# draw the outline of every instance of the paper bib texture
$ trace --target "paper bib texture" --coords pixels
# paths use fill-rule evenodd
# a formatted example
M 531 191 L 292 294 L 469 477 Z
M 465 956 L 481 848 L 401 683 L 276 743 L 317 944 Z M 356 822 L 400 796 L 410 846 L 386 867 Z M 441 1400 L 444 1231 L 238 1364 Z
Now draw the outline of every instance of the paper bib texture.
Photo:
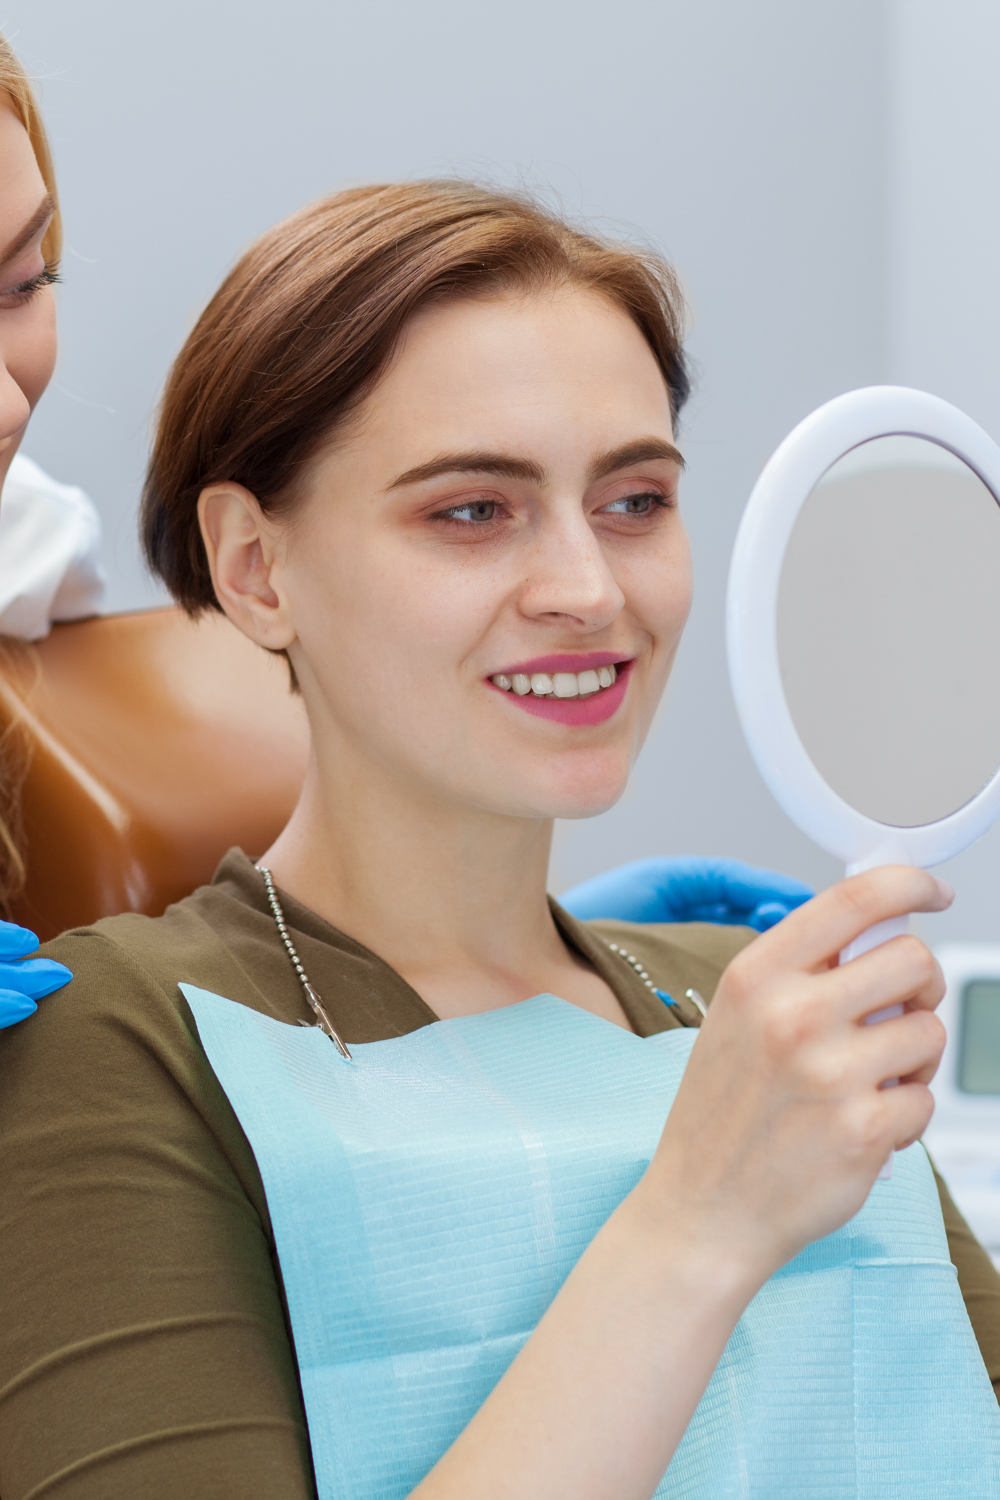
M 403 1500 L 460 1433 L 513 1359 L 590 1240 L 646 1169 L 698 1032 L 676 1029 L 643 1040 L 550 995 L 477 1016 L 439 1022 L 397 1039 L 355 1046 L 349 1065 L 318 1029 L 285 1025 L 211 993 L 182 984 L 207 1055 L 255 1152 L 271 1213 L 299 1362 L 320 1500 Z M 877 1184 L 861 1212 L 838 1232 L 812 1245 L 766 1284 L 744 1313 L 656 1496 L 678 1500 L 1000 1500 L 1000 1413 L 956 1283 L 930 1165 L 919 1144 L 897 1155 L 893 1180 Z

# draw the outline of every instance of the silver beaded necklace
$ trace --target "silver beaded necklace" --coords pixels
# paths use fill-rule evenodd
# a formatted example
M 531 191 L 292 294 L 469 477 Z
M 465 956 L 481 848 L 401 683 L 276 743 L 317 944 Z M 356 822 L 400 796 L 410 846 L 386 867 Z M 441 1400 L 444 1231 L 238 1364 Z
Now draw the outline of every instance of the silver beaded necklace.
M 281 905 L 278 898 L 271 873 L 268 868 L 258 865 L 258 869 L 263 877 L 269 903 L 280 937 L 303 989 L 307 1001 L 317 1018 L 318 1026 L 334 1043 L 346 1061 L 351 1061 L 353 1056 L 334 1028 L 318 994 L 310 982 L 288 931 Z M 657 987 L 643 967 L 641 961 L 620 945 L 608 941 L 607 946 L 636 972 L 645 985 L 668 1006 L 679 1010 L 677 1002 L 666 992 Z M 697 989 L 690 988 L 685 991 L 685 996 L 704 1018 L 707 1014 L 707 1006 Z
M 309 981 L 296 949 L 289 934 L 281 905 L 278 899 L 271 873 L 266 867 L 258 865 L 258 869 L 263 877 L 270 906 L 279 934 L 303 989 L 307 1001 L 317 1018 L 317 1025 L 333 1042 L 346 1061 L 353 1060 L 350 1051 L 333 1026 L 318 994 Z
M 669 1007 L 679 1009 L 677 1002 L 665 991 L 658 988 L 645 970 L 640 960 L 626 951 L 624 947 L 608 941 L 607 945 L 611 951 L 632 967 L 648 989 L 654 993 Z M 704 1019 L 707 1015 L 707 1007 L 701 994 L 695 988 L 688 988 L 685 992 L 685 996 Z

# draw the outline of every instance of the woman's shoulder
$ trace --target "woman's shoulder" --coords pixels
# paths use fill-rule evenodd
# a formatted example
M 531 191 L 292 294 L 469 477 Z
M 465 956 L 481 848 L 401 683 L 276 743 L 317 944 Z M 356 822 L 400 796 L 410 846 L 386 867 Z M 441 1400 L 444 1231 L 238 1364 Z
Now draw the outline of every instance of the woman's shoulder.
M 194 1039 L 193 1023 L 178 985 L 191 958 L 208 945 L 192 913 L 175 908 L 159 919 L 129 914 L 71 930 L 43 944 L 39 952 L 66 965 L 74 977 L 60 990 L 41 1000 L 33 1016 L 0 1034 L 0 1071 L 7 1094 L 23 1080 L 28 1087 L 35 1076 L 47 1079 L 46 1088 L 59 1086 L 59 1080 L 109 1074 L 117 1069 L 142 1069 L 139 1059 L 191 1056 Z
M 71 930 L 42 946 L 41 953 L 65 963 L 74 976 L 64 988 L 41 1000 L 34 1015 L 0 1033 L 0 1147 L 29 1153 L 40 1172 L 57 1145 L 83 1132 L 94 1150 L 137 1160 L 171 1147 L 190 1164 L 212 1160 L 215 1173 L 234 1171 L 252 1198 L 258 1184 L 243 1136 L 201 1046 L 194 1018 L 178 986 L 186 980 L 260 1010 L 267 1002 L 205 917 L 197 892 L 156 919 L 130 913 Z
M 609 919 L 596 919 L 583 924 L 604 940 L 638 959 L 658 987 L 668 992 L 683 995 L 688 987 L 697 989 L 706 1001 L 710 1001 L 723 972 L 733 958 L 759 934 L 751 928 L 702 922 L 682 923 L 635 923 Z
M 43 999 L 32 1017 L 0 1033 L 0 1071 L 8 1097 L 19 1079 L 29 1092 L 44 1078 L 46 1091 L 71 1078 L 76 1088 L 83 1074 L 107 1080 L 126 1072 L 132 1078 L 147 1074 L 151 1062 L 161 1072 L 182 1080 L 185 1091 L 199 1091 L 206 1066 L 194 1021 L 179 984 L 187 982 L 283 1020 L 294 1020 L 302 1005 L 291 984 L 279 990 L 277 1001 L 272 987 L 258 984 L 241 942 L 242 911 L 216 887 L 204 887 L 155 918 L 130 912 L 68 931 L 41 946 L 40 953 L 66 965 L 74 976 L 62 989 Z
M 228 997 L 258 1009 L 263 1000 L 222 936 L 205 920 L 197 892 L 156 917 L 129 912 L 69 930 L 42 945 L 40 953 L 64 963 L 73 973 L 73 980 L 52 999 L 59 1002 L 58 1007 L 75 1012 L 112 1009 L 160 999 L 173 1011 L 184 1005 L 178 984 L 188 982 L 224 993 Z
M 126 1005 L 132 1011 L 140 1001 L 161 1002 L 173 1011 L 187 1011 L 179 987 L 183 982 L 216 992 L 227 998 L 280 1019 L 294 1021 L 301 1012 L 297 987 L 290 983 L 279 987 L 259 980 L 254 952 L 259 922 L 256 914 L 217 885 L 203 886 L 156 917 L 129 912 L 69 930 L 42 945 L 40 952 L 65 964 L 75 977 L 54 999 L 76 1012 Z

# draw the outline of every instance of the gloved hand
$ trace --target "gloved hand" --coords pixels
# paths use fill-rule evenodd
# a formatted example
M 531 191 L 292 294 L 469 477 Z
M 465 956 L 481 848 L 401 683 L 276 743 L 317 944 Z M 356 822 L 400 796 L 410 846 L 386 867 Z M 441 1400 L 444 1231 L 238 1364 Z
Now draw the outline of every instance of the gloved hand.
M 560 904 L 577 919 L 611 918 L 636 922 L 680 922 L 703 921 L 729 925 L 746 925 L 764 932 L 815 894 L 809 886 L 797 879 L 727 858 L 663 857 L 634 861 L 578 885 L 559 897 Z
M 47 958 L 28 959 L 24 957 L 39 947 L 37 936 L 29 930 L 12 923 L 0 921 L 0 1029 L 10 1026 L 32 1014 L 37 1009 L 35 1001 L 61 988 L 74 976 L 66 966 Z

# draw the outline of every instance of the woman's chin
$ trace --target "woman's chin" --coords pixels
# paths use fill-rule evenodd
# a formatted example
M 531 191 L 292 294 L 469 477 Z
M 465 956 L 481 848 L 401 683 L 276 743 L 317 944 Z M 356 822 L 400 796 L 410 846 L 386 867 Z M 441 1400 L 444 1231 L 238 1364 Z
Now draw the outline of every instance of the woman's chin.
M 551 774 L 541 777 L 527 794 L 539 816 L 564 820 L 586 819 L 606 812 L 618 802 L 627 787 L 630 766 L 618 762 L 618 757 L 601 757 L 598 765 L 573 765 L 565 775 Z M 529 788 L 522 784 L 522 792 Z

